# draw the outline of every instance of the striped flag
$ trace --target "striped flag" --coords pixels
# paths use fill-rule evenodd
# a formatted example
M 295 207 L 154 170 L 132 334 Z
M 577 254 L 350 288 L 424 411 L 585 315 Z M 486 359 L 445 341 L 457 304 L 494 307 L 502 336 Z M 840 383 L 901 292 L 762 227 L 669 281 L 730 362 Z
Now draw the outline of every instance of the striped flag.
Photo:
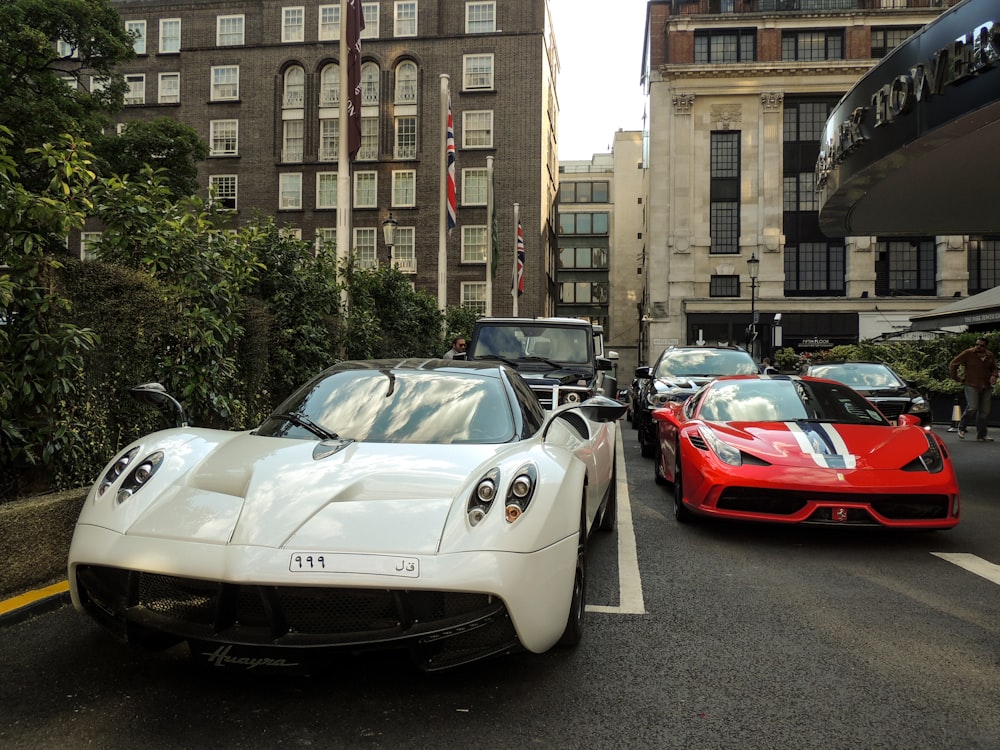
M 362 136 L 361 119 L 361 98 L 362 94 L 361 71 L 361 44 L 360 35 L 365 26 L 361 0 L 347 0 L 345 32 L 348 51 L 347 69 L 348 73 L 348 149 L 350 161 L 354 159 L 361 145 Z
M 524 273 L 525 251 L 522 226 L 520 221 L 518 221 L 517 230 L 515 272 L 512 287 L 512 296 L 515 291 L 518 298 L 524 293 Z
M 447 120 L 447 227 L 449 236 L 457 224 L 456 205 L 456 151 L 451 98 L 449 93 L 448 99 Z

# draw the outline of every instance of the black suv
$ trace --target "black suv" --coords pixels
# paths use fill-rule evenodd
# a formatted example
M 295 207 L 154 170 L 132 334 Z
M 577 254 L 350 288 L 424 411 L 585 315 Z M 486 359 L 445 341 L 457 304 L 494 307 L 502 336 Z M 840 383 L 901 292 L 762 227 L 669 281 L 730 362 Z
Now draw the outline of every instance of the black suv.
M 803 371 L 804 375 L 837 381 L 849 386 L 873 403 L 888 420 L 895 422 L 901 414 L 908 413 L 920 418 L 922 426 L 928 427 L 933 423 L 930 402 L 914 385 L 912 381 L 906 381 L 888 365 L 876 362 L 849 361 L 810 363 Z
M 638 367 L 634 373 L 639 382 L 638 391 L 633 417 L 638 434 L 642 455 L 647 458 L 657 454 L 657 439 L 656 426 L 650 413 L 672 401 L 684 401 L 703 385 L 723 375 L 756 374 L 760 371 L 750 354 L 744 350 L 736 347 L 672 346 L 665 349 L 651 367 Z

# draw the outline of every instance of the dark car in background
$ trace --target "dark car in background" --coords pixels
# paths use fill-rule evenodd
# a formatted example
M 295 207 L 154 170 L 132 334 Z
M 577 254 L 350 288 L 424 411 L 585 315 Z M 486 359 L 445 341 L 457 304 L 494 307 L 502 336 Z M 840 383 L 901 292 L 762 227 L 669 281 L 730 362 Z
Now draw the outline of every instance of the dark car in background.
M 638 432 L 642 456 L 649 457 L 656 455 L 658 442 L 656 426 L 651 417 L 652 411 L 672 402 L 685 402 L 697 389 L 720 376 L 758 374 L 758 366 L 749 353 L 738 347 L 684 346 L 670 346 L 663 351 L 652 366 L 636 368 L 635 374 L 638 381 L 638 394 L 633 414 L 633 423 Z
M 876 362 L 844 361 L 814 363 L 805 368 L 803 375 L 837 381 L 849 386 L 872 402 L 886 418 L 895 423 L 901 414 L 911 414 L 919 418 L 923 427 L 929 427 L 932 422 L 931 406 L 929 401 L 914 385 L 911 381 L 907 381 L 886 364 Z

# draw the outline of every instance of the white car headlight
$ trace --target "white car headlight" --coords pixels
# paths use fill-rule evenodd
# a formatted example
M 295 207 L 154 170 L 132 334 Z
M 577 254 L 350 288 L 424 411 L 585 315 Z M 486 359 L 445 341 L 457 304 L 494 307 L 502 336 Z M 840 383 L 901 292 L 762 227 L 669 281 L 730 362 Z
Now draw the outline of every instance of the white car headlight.
M 155 452 L 141 460 L 123 481 L 116 495 L 116 501 L 120 504 L 126 501 L 147 484 L 162 463 L 164 456 L 163 452 Z
M 112 463 L 101 480 L 98 489 L 98 496 L 103 495 L 105 491 L 121 477 L 125 472 L 138 453 L 139 447 L 137 446 L 122 455 Z
M 498 468 L 493 468 L 478 481 L 467 504 L 467 517 L 470 525 L 474 527 L 484 520 L 487 514 L 492 507 L 495 499 L 500 473 Z
M 513 523 L 526 511 L 531 501 L 537 482 L 537 468 L 532 464 L 526 464 L 517 471 L 509 487 L 505 504 L 505 518 L 508 523 Z
M 740 466 L 742 462 L 741 454 L 739 450 L 725 442 L 720 438 L 711 429 L 704 425 L 700 425 L 698 429 L 702 437 L 716 455 L 725 463 L 734 466 Z

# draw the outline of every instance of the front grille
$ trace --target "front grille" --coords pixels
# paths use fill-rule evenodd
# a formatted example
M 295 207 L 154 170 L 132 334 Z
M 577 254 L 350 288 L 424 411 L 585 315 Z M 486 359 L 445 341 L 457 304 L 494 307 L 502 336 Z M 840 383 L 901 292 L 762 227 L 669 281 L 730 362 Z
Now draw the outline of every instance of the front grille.
M 361 645 L 459 631 L 469 623 L 507 617 L 505 607 L 498 598 L 485 594 L 421 590 L 268 586 L 222 583 L 94 566 L 81 566 L 76 574 L 85 603 L 96 619 L 121 635 L 134 627 L 149 632 L 169 633 L 177 637 L 248 644 L 302 646 L 329 645 Z
M 718 509 L 777 515 L 791 515 L 802 509 L 809 501 L 832 505 L 866 503 L 882 517 L 893 520 L 919 520 L 944 519 L 948 517 L 949 499 L 947 495 L 898 493 L 861 494 L 776 490 L 747 487 L 730 487 L 723 491 L 717 503 Z M 860 509 L 855 512 L 849 510 L 847 521 L 873 522 L 867 512 Z M 820 510 L 811 520 L 823 520 L 822 511 L 829 519 L 829 510 Z
M 872 401 L 887 419 L 892 420 L 897 420 L 900 415 L 906 412 L 909 401 L 908 399 L 895 399 L 873 398 Z

